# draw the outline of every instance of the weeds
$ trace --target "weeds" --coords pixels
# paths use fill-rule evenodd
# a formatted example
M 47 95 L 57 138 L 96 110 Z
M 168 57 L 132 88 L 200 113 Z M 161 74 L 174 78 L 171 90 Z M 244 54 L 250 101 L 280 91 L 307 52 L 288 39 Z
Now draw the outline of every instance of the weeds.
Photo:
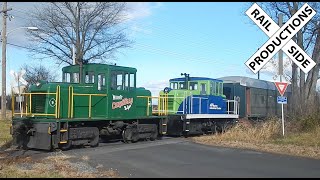
M 7 120 L 7 119 L 5 120 L 0 120 L 0 150 L 8 148 L 11 146 L 12 139 L 12 135 L 11 137 L 10 132 L 11 120 Z
M 285 136 L 282 135 L 282 128 L 281 121 L 277 118 L 270 118 L 263 122 L 254 124 L 246 122 L 237 124 L 236 126 L 223 134 L 219 134 L 192 138 L 195 142 L 221 146 L 242 148 L 259 150 L 262 151 L 271 152 L 317 158 L 320 159 L 320 133 L 319 118 L 315 115 L 310 115 L 298 121 L 290 121 L 285 124 Z
M 71 158 L 75 158 L 76 157 L 66 155 L 61 152 L 57 152 L 41 160 L 36 161 L 29 157 L 21 157 L 1 159 L 0 162 L 0 178 L 53 178 L 76 178 L 80 177 L 85 178 L 108 177 L 120 177 L 116 171 L 110 170 L 106 170 L 98 169 L 102 167 L 101 166 L 94 168 L 85 162 L 70 162 Z M 80 163 L 81 170 L 77 169 Z

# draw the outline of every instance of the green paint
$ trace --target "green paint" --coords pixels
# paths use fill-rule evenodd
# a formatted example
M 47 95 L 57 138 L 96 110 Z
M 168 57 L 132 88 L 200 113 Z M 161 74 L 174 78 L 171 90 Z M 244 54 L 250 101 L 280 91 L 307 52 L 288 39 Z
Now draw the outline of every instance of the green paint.
M 226 98 L 226 97 L 223 93 L 223 82 L 220 82 L 212 80 L 196 80 L 188 81 L 187 83 L 187 87 L 185 87 L 185 81 L 178 81 L 170 80 L 170 86 L 172 90 L 167 93 L 168 99 L 168 112 L 169 114 L 173 114 L 177 113 L 179 107 L 188 96 L 195 95 L 211 95 L 220 96 L 224 98 Z M 164 91 L 160 91 L 160 97 L 166 97 Z M 160 105 L 161 109 L 163 109 L 163 105 Z
M 68 119 L 68 106 L 71 105 L 71 99 L 69 96 L 69 87 L 72 86 L 74 95 L 73 102 L 73 119 L 68 121 L 80 120 L 81 121 L 101 119 L 106 120 L 123 120 L 136 119 L 152 115 L 152 110 L 150 105 L 147 109 L 148 103 L 148 98 L 139 98 L 136 96 L 151 96 L 151 92 L 143 88 L 136 88 L 136 74 L 137 70 L 134 68 L 110 65 L 102 64 L 88 64 L 83 66 L 83 83 L 79 83 L 79 65 L 74 65 L 65 67 L 62 69 L 63 75 L 63 82 L 57 82 L 49 83 L 43 82 L 39 85 L 31 85 L 28 92 L 34 93 L 38 92 L 51 93 L 55 93 L 57 89 L 57 86 L 60 86 L 60 119 Z M 49 114 L 54 114 L 56 105 L 57 105 L 56 95 L 32 95 L 32 113 Z M 34 115 L 34 121 L 52 121 L 49 119 L 54 119 L 54 116 L 40 116 Z M 91 118 L 89 118 L 89 96 L 85 95 L 81 96 L 76 94 L 90 94 L 105 95 L 103 96 L 96 96 L 92 95 L 91 104 Z

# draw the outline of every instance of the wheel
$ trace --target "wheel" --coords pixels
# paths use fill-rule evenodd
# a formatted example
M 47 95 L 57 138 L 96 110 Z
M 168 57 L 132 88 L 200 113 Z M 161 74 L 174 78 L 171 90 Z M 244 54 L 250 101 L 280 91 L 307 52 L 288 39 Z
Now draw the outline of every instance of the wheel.
M 122 132 L 122 142 L 126 143 L 130 143 L 132 141 L 130 140 L 129 139 L 129 137 L 130 133 L 126 130 L 128 129 L 124 129 Z M 131 136 L 130 138 L 131 139 Z
M 136 126 L 131 128 L 132 138 L 131 136 L 132 139 L 131 140 L 133 143 L 138 141 L 139 139 L 139 133 L 137 127 Z
M 122 132 L 122 139 L 124 140 L 121 140 L 125 143 L 136 142 L 139 140 L 139 133 L 136 127 L 129 127 L 125 129 Z
M 90 146 L 91 147 L 98 147 L 99 145 L 99 136 L 95 136 L 95 137 L 92 141 L 91 140 L 89 144 Z
M 92 127 L 92 130 L 94 134 L 94 138 L 92 140 L 91 138 L 89 144 L 91 147 L 95 147 L 99 146 L 99 140 L 100 138 L 99 133 L 99 129 L 96 127 Z
M 188 138 L 188 132 L 183 132 L 182 135 L 184 138 Z
M 153 141 L 157 139 L 158 137 L 158 130 L 156 127 L 155 132 L 151 133 L 150 140 Z
M 67 143 L 62 143 L 64 144 L 59 143 L 58 145 L 59 149 L 62 149 L 60 150 L 65 151 L 71 149 L 72 145 L 72 140 L 68 140 Z

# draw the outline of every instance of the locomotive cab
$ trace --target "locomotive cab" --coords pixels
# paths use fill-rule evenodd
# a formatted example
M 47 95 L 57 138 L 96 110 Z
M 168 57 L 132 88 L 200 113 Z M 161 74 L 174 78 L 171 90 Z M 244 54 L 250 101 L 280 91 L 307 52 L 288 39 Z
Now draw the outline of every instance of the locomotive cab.
M 162 97 L 162 101 L 159 104 L 163 111 L 165 108 L 168 112 L 168 114 L 202 114 L 219 113 L 223 114 L 226 110 L 224 101 L 225 97 L 223 93 L 223 81 L 215 79 L 210 78 L 198 77 L 187 77 L 185 78 L 175 78 L 169 80 L 170 87 L 166 87 L 163 91 L 160 92 L 160 97 Z M 216 109 L 213 107 L 217 107 Z M 216 102 L 216 104 L 213 103 Z

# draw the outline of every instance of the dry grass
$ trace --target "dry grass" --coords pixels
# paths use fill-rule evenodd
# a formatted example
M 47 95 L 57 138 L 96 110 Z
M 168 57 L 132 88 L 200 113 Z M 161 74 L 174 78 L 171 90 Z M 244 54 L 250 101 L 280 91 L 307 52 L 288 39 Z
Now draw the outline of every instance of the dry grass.
M 112 170 L 103 170 L 101 164 L 96 167 L 92 167 L 86 163 L 90 158 L 87 156 L 80 157 L 78 160 L 81 162 L 80 167 L 87 168 L 92 171 L 83 172 L 77 168 L 77 164 L 70 162 L 71 158 L 77 159 L 74 157 L 65 155 L 61 152 L 57 152 L 50 156 L 41 160 L 34 160 L 30 157 L 20 157 L 8 158 L 6 157 L 8 152 L 3 151 L 11 146 L 12 137 L 10 134 L 10 130 L 11 120 L 8 118 L 4 120 L 0 120 L 0 178 L 76 178 L 81 177 L 85 178 L 108 177 L 115 178 L 120 177 L 116 171 Z M 9 110 L 7 113 L 7 117 L 10 117 L 11 112 Z
M 257 150 L 261 151 L 285 154 L 307 157 L 313 158 L 320 159 L 320 126 L 316 126 L 311 130 L 303 131 L 300 127 L 298 132 L 294 127 L 299 126 L 295 123 L 287 124 L 285 131 L 285 137 L 282 136 L 282 131 L 281 122 L 276 119 L 272 119 L 260 124 L 251 125 L 240 123 L 225 133 L 223 134 L 212 135 L 197 137 L 192 137 L 192 141 L 193 140 L 198 143 L 214 145 L 227 147 L 231 147 L 249 149 Z
M 10 132 L 11 120 L 6 119 L 4 120 L 0 120 L 0 150 L 4 148 L 8 148 L 11 144 L 12 136 L 11 137 Z
M 30 157 L 21 157 L 1 159 L 0 162 L 0 178 L 53 178 L 91 178 L 108 177 L 115 178 L 120 177 L 116 171 L 110 170 L 105 170 L 101 169 L 101 165 L 94 168 L 85 162 L 81 161 L 82 169 L 88 169 L 92 171 L 79 170 L 76 165 L 78 164 L 69 161 L 74 156 L 68 156 L 60 152 L 59 152 L 52 155 L 41 160 L 34 160 Z

